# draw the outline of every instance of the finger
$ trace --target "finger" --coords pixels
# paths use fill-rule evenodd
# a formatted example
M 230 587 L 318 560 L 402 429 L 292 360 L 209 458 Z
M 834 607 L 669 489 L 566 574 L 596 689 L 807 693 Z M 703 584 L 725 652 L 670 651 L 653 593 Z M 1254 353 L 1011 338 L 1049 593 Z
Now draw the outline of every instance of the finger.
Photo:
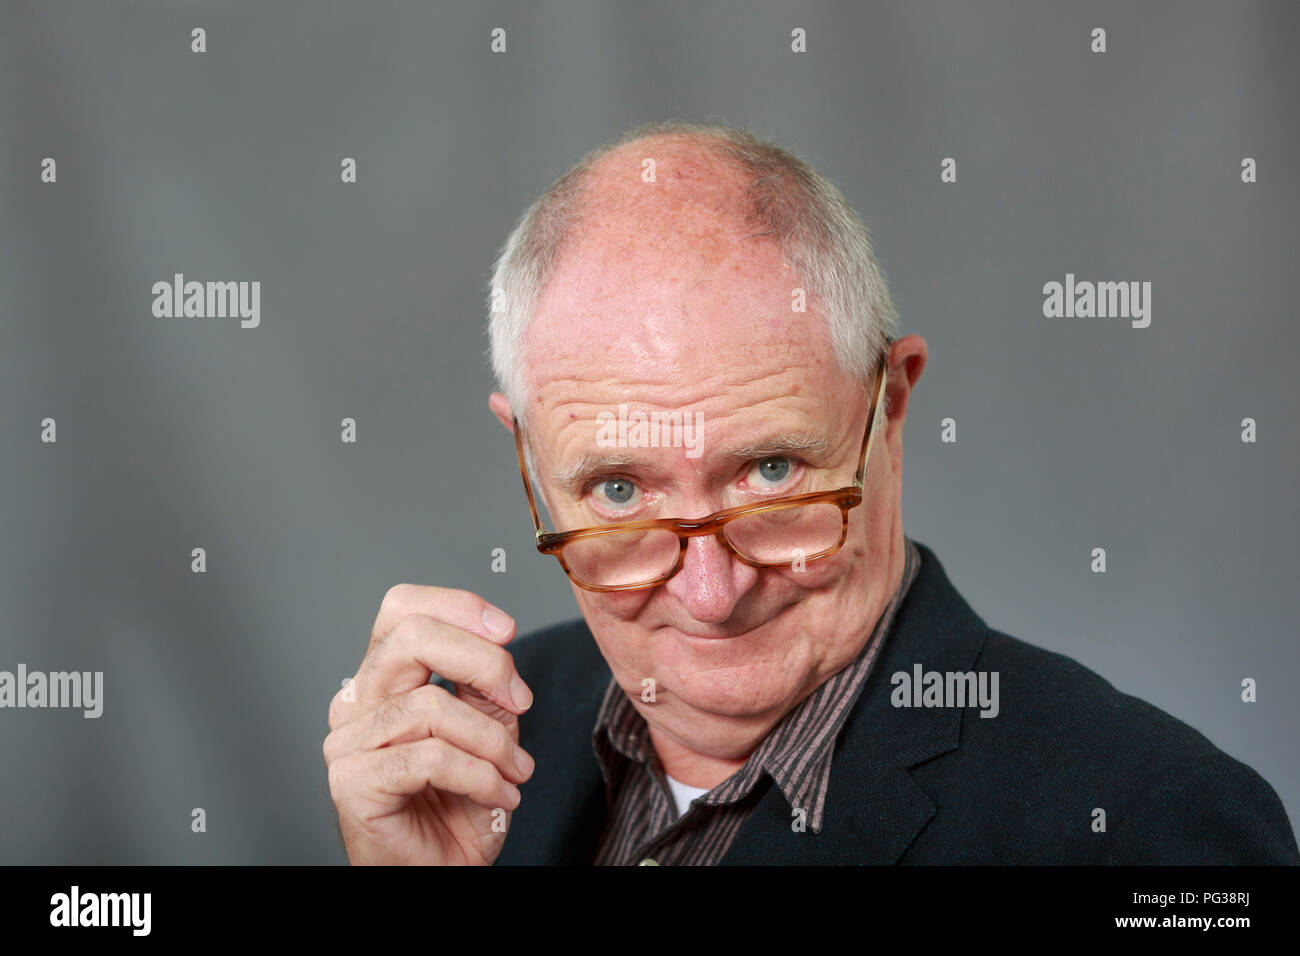
M 517 743 L 517 725 L 514 733 L 503 724 L 470 706 L 439 686 L 427 684 L 409 692 L 384 699 L 374 708 L 326 736 L 323 749 L 327 766 L 346 754 L 359 750 L 372 750 L 433 736 L 443 739 L 464 751 L 489 761 L 508 779 L 520 784 L 530 778 L 534 766 L 532 759 Z
M 355 706 L 357 687 L 355 683 L 355 677 L 349 677 L 343 681 L 339 689 L 331 699 L 328 710 L 328 725 L 331 731 L 335 730 L 354 718 L 358 712 Z
M 387 638 L 367 655 L 356 677 L 355 706 L 343 713 L 355 714 L 372 708 L 383 698 L 408 691 L 428 683 L 430 676 L 436 673 L 458 684 L 464 684 L 512 714 L 522 714 L 532 705 L 532 694 L 515 669 L 512 655 L 502 647 L 481 637 L 440 621 L 418 614 L 411 614 L 400 621 Z
M 389 589 L 382 602 L 371 632 L 371 647 L 383 642 L 404 617 L 410 614 L 420 614 L 475 634 L 501 645 L 508 643 L 515 636 L 516 624 L 512 617 L 471 591 L 412 584 L 400 584 Z
M 520 803 L 520 793 L 516 786 L 503 778 L 492 763 L 458 749 L 440 738 L 428 738 L 381 749 L 355 751 L 334 762 L 329 769 L 330 794 L 341 811 L 366 820 L 374 819 L 399 810 L 411 796 L 430 786 L 437 790 L 464 796 L 484 809 L 512 811 Z

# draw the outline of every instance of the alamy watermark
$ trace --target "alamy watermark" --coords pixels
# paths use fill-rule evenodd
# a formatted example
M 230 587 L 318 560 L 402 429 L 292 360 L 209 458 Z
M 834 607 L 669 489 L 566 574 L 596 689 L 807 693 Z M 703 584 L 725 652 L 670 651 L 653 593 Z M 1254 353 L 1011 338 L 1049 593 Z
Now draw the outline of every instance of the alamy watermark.
M 960 708 L 980 706 L 980 718 L 996 717 L 1000 709 L 998 696 L 999 672 L 976 671 L 956 672 L 925 671 L 922 664 L 916 663 L 911 674 L 906 671 L 895 672 L 890 679 L 895 688 L 891 693 L 891 702 L 895 708 Z
M 239 317 L 242 328 L 257 328 L 260 323 L 260 281 L 185 281 L 183 273 L 175 273 L 172 282 L 161 281 L 153 283 L 152 292 L 155 297 L 152 308 L 153 316 L 161 318 L 214 318 Z
M 62 708 L 83 709 L 83 718 L 97 718 L 101 716 L 103 708 L 103 672 L 52 672 L 28 671 L 25 664 L 19 663 L 16 672 L 0 671 L 0 708 Z
M 647 447 L 686 448 L 686 458 L 698 458 L 702 452 L 703 413 L 699 412 L 629 410 L 627 402 L 618 405 L 618 413 L 603 410 L 595 418 L 601 424 L 596 439 L 598 447 L 640 448 Z
M 151 892 L 113 893 L 82 893 L 78 885 L 72 885 L 68 893 L 57 893 L 51 896 L 50 925 L 54 927 L 129 927 L 135 936 L 148 936 L 151 931 Z
M 1043 285 L 1043 315 L 1049 318 L 1129 318 L 1133 328 L 1147 328 L 1151 322 L 1151 281 L 1127 281 L 1077 282 L 1073 273 L 1067 273 L 1065 283 L 1051 281 Z

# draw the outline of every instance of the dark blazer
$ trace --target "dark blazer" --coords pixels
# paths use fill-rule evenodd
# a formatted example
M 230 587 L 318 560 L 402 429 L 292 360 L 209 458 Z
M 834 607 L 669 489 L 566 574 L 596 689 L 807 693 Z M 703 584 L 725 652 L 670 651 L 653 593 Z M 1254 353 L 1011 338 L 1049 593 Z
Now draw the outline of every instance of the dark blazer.
M 765 793 L 721 864 L 1300 864 L 1295 838 L 1278 795 L 1258 774 L 1170 715 L 1117 689 L 1075 661 L 990 629 L 955 590 L 931 549 L 917 543 L 923 562 L 868 680 L 836 744 L 822 832 L 793 832 L 791 809 L 778 787 L 764 777 Z M 604 784 L 590 741 L 597 711 L 611 674 L 584 621 L 578 620 L 518 638 L 509 645 L 519 672 L 535 693 L 534 707 L 520 720 L 521 743 L 536 759 L 535 775 L 523 788 L 498 864 L 590 864 L 606 817 Z M 927 671 L 997 671 L 1000 713 L 983 719 L 978 708 L 895 708 L 890 677 L 918 663 Z M 1094 808 L 1105 809 L 1105 832 L 1094 832 Z

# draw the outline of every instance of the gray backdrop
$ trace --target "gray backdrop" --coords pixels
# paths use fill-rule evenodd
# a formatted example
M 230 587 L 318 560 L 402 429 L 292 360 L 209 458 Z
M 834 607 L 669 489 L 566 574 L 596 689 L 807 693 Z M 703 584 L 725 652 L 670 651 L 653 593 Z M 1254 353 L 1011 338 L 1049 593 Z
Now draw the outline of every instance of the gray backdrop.
M 511 612 L 526 630 L 577 614 L 558 565 L 535 554 L 511 442 L 488 410 L 484 288 L 493 256 L 524 205 L 588 148 L 643 120 L 674 118 L 745 125 L 800 154 L 840 186 L 871 229 L 907 332 L 925 336 L 932 355 L 909 408 L 904 503 L 906 532 L 934 548 L 955 584 L 991 626 L 1070 656 L 1188 722 L 1264 775 L 1298 818 L 1295 582 L 1298 576 L 1295 275 L 1298 9 L 1295 3 L 728 3 L 282 3 L 5 3 L 0 18 L 0 291 L 3 445 L 0 669 L 104 671 L 104 712 L 0 710 L 0 862 L 342 862 L 320 749 L 331 695 L 357 665 L 384 590 L 402 580 L 471 588 Z M 243 330 L 236 319 L 155 319 L 151 286 L 179 271 L 191 279 L 261 281 L 261 327 Z M 1077 278 L 1152 282 L 1152 322 L 1044 318 L 1042 285 Z M 342 157 L 358 159 L 358 183 L 340 183 Z M 958 183 L 939 182 L 942 158 L 958 160 Z M 1258 703 L 1240 701 L 1242 677 L 1258 679 Z M 1108 551 L 1109 573 L 1090 573 L 1090 551 Z M 343 417 L 357 419 L 357 444 L 339 441 Z M 808 53 L 790 52 L 792 28 L 807 29 Z M 507 29 L 507 53 L 489 52 L 489 32 Z M 1241 442 L 1242 418 L 1258 420 L 1258 443 Z M 1107 28 L 1107 53 L 1089 52 L 1095 26 Z M 507 574 L 489 571 L 494 547 L 507 549 Z M 958 442 L 940 442 L 940 421 L 956 418 Z M 194 26 L 207 29 L 207 53 L 190 52 Z M 39 181 L 44 157 L 57 159 L 57 183 Z M 207 549 L 207 573 L 190 571 L 193 547 Z M 1240 181 L 1245 156 L 1257 159 L 1258 183 Z M 57 443 L 40 441 L 43 418 L 57 420 Z M 190 832 L 194 807 L 207 811 L 207 833 Z

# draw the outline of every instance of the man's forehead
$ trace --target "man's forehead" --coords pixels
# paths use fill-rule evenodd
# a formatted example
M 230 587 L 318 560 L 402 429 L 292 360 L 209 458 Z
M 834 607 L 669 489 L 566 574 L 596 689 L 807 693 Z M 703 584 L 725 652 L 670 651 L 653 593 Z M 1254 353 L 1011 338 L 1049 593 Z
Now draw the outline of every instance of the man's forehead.
M 711 252 L 664 256 L 661 249 L 643 258 L 609 256 L 594 248 L 592 257 L 583 259 L 584 249 L 577 249 L 547 285 L 524 337 L 525 372 L 531 394 L 540 395 L 552 382 L 605 383 L 615 388 L 638 386 L 671 394 L 675 385 L 724 388 L 802 367 L 821 375 L 832 360 L 829 333 L 815 301 L 804 295 L 805 312 L 793 309 L 799 284 L 773 244 L 765 242 L 740 256 L 731 256 L 722 263 L 705 261 Z
M 833 402 L 840 370 L 835 368 L 828 343 L 823 351 L 804 341 L 795 349 L 765 349 L 755 336 L 725 358 L 702 349 L 667 360 L 634 342 L 567 344 L 562 352 L 553 353 L 529 375 L 530 418 L 559 427 L 582 420 L 597 421 L 626 405 L 633 422 L 637 414 L 665 417 L 695 411 L 717 421 L 738 421 L 774 416 L 820 417 L 819 406 Z

